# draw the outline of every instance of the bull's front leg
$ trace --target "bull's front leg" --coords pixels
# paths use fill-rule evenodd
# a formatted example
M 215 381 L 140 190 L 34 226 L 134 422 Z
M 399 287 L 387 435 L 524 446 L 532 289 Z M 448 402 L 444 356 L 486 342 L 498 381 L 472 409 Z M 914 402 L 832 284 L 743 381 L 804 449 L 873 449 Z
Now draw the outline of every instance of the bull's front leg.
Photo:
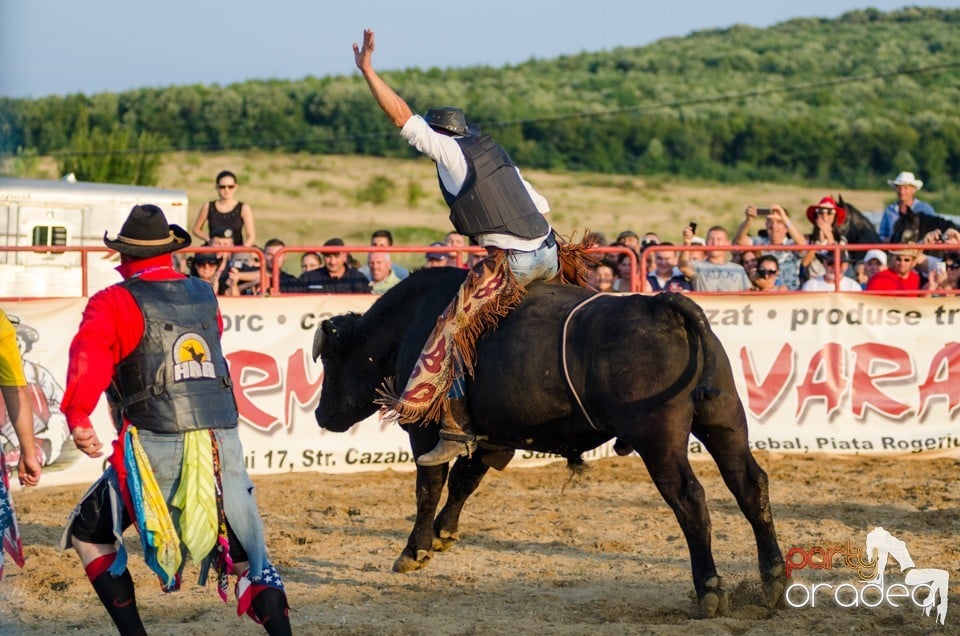
M 446 502 L 434 524 L 433 550 L 442 551 L 449 549 L 459 538 L 459 520 L 464 505 L 467 500 L 478 487 L 489 468 L 481 459 L 483 451 L 474 453 L 469 457 L 460 457 L 454 463 L 447 481 L 447 488 L 448 494 Z
M 433 544 L 433 524 L 449 465 L 428 467 L 416 466 L 416 489 L 417 511 L 415 523 L 404 549 L 393 565 L 393 571 L 402 573 L 424 568 L 429 561 Z

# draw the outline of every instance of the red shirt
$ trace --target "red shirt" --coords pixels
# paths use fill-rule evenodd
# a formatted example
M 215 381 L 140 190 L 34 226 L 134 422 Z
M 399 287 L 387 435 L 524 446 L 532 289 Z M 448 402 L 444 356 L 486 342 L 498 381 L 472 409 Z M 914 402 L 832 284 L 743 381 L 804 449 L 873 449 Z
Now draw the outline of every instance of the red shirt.
M 895 290 L 906 291 L 920 290 L 921 280 L 919 275 L 915 270 L 910 270 L 905 279 L 897 274 L 897 273 L 890 269 L 885 269 L 877 273 L 868 281 L 866 291 L 891 291 Z
M 71 432 L 78 427 L 91 427 L 89 418 L 104 391 L 109 387 L 116 365 L 129 355 L 138 345 L 144 333 L 144 325 L 141 312 L 132 295 L 117 283 L 100 291 L 90 298 L 84 311 L 79 329 L 71 344 L 65 391 L 61 406 Z M 148 281 L 177 280 L 187 277 L 173 269 L 171 254 L 165 254 L 149 258 L 125 260 L 116 268 L 126 281 L 135 276 Z M 222 334 L 222 319 L 218 311 L 218 326 Z

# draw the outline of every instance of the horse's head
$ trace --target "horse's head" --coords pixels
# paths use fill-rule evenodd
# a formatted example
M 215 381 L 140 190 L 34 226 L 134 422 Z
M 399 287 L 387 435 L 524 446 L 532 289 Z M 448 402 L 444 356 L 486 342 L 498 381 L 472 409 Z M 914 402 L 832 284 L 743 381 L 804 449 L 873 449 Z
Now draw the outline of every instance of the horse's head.
M 881 241 L 874 225 L 867 216 L 851 203 L 839 195 L 837 204 L 846 209 L 847 214 L 843 224 L 838 228 L 840 235 L 844 237 L 848 243 L 854 244 L 861 243 L 880 243 Z M 861 254 L 854 254 L 858 260 Z

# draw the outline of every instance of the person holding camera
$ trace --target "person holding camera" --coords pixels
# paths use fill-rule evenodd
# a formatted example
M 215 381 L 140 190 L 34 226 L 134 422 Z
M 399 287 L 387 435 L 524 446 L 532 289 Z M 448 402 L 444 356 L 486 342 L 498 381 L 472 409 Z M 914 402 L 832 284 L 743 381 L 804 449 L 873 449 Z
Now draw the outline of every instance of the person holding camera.
M 226 295 L 230 285 L 229 277 L 231 266 L 236 255 L 231 251 L 216 252 L 216 269 L 211 276 L 205 276 L 213 287 L 216 295 Z M 204 245 L 209 247 L 230 248 L 235 247 L 233 230 L 221 227 L 211 231 L 209 241 Z M 193 263 L 197 263 L 195 255 Z
M 927 288 L 931 290 L 956 290 L 960 289 L 960 252 L 953 251 L 945 254 L 934 271 L 928 278 Z
M 844 245 L 849 241 L 841 234 L 840 227 L 846 220 L 847 211 L 830 196 L 825 196 L 815 205 L 808 206 L 806 210 L 806 216 L 812 227 L 807 244 L 825 247 L 839 243 Z M 801 278 L 807 280 L 818 277 L 822 277 L 825 272 L 822 259 L 818 258 L 818 251 L 811 250 L 805 253 L 801 261 Z
M 744 219 L 736 233 L 733 242 L 737 245 L 748 245 L 767 246 L 774 249 L 764 249 L 763 253 L 774 253 L 780 265 L 780 281 L 791 291 L 799 290 L 801 284 L 800 275 L 801 262 L 806 252 L 776 249 L 777 246 L 806 245 L 808 240 L 790 220 L 786 210 L 778 204 L 774 204 L 767 208 L 760 208 L 750 205 L 745 208 Z M 751 229 L 759 218 L 765 221 L 765 236 L 751 236 Z
M 230 261 L 226 279 L 227 287 L 224 296 L 260 295 L 260 251 L 246 253 L 232 253 L 234 258 Z

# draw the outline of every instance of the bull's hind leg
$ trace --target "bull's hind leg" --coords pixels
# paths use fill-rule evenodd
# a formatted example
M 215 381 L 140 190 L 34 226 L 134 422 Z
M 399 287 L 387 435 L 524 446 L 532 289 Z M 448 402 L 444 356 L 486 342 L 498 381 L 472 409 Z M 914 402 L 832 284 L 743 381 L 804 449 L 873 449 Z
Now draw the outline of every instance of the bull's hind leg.
M 446 502 L 434 524 L 433 549 L 439 551 L 445 550 L 452 546 L 459 538 L 459 521 L 463 506 L 467 500 L 478 487 L 489 468 L 481 459 L 482 453 L 475 453 L 471 456 L 458 458 L 451 469 L 447 482 L 448 493 Z
M 786 585 L 784 561 L 776 536 L 769 496 L 768 477 L 756 461 L 749 448 L 746 418 L 742 404 L 734 391 L 726 390 L 716 398 L 705 402 L 699 406 L 694 418 L 693 432 L 713 457 L 727 486 L 735 497 L 741 510 L 752 527 L 757 545 L 759 569 L 768 608 L 784 607 L 783 593 Z
M 408 572 L 425 567 L 429 561 L 433 544 L 433 522 L 448 470 L 448 465 L 429 467 L 418 466 L 416 470 L 416 492 L 417 512 L 414 527 L 403 550 L 392 567 L 395 572 Z
M 728 599 L 726 591 L 722 589 L 720 578 L 717 574 L 711 548 L 711 523 L 702 486 L 694 474 L 687 457 L 686 444 L 674 444 L 641 443 L 636 445 L 659 492 L 674 512 L 687 542 L 690 555 L 694 585 L 698 600 L 701 616 L 709 618 L 728 614 Z

